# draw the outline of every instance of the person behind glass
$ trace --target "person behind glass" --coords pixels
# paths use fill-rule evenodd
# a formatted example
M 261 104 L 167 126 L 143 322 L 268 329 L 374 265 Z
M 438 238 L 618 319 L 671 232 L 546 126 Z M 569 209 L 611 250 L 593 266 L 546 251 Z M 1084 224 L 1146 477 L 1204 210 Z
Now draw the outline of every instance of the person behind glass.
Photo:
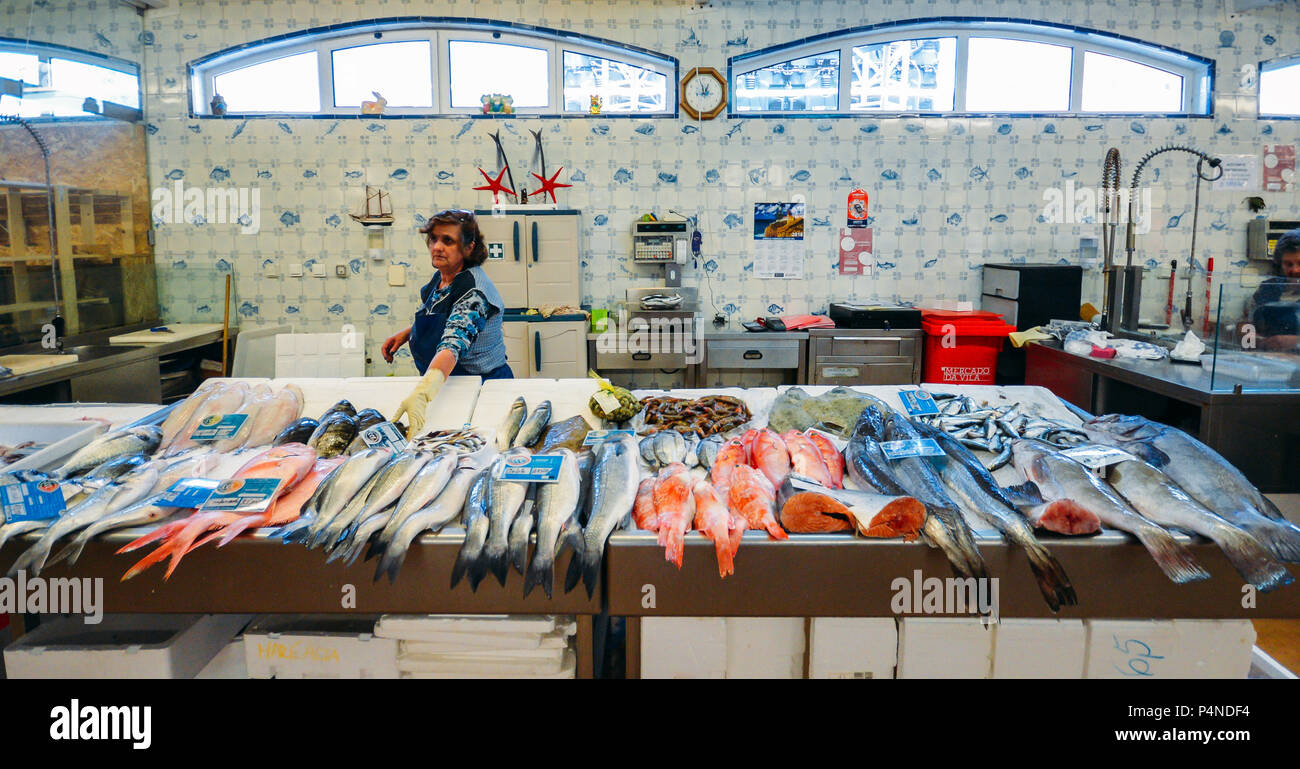
M 1254 325 L 1257 347 L 1262 350 L 1287 351 L 1300 351 L 1300 227 L 1284 233 L 1278 240 L 1274 249 L 1274 262 L 1279 274 L 1262 282 L 1245 306 L 1244 322 Z
M 392 417 L 395 423 L 404 413 L 410 420 L 409 436 L 413 438 L 424 425 L 426 408 L 449 376 L 478 376 L 484 379 L 514 378 L 507 361 L 502 326 L 504 300 L 481 266 L 488 255 L 474 213 L 454 208 L 434 214 L 420 230 L 428 246 L 432 265 L 436 271 L 430 281 L 420 289 L 421 304 L 415 313 L 411 326 L 386 339 L 381 349 L 382 356 L 391 364 L 394 354 L 408 342 L 412 358 L 423 377 Z

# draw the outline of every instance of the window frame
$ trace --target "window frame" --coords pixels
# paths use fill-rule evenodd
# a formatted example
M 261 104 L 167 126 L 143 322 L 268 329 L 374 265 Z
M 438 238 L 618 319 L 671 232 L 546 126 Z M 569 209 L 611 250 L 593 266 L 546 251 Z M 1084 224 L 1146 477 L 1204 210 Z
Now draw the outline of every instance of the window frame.
M 1300 113 L 1295 114 L 1281 113 L 1264 113 L 1260 107 L 1262 96 L 1263 76 L 1266 68 L 1271 69 L 1279 69 L 1294 66 L 1300 66 L 1300 53 L 1297 53 L 1259 62 L 1257 69 L 1256 101 L 1257 107 L 1257 120 L 1300 120 Z
M 678 117 L 678 59 L 647 49 L 560 30 L 488 20 L 476 21 L 442 17 L 408 17 L 396 19 L 378 19 L 311 29 L 255 41 L 216 52 L 187 63 L 189 115 L 193 118 L 323 118 L 346 117 L 385 118 L 500 118 L 523 117 L 573 118 L 582 117 L 650 119 Z M 512 115 L 484 114 L 479 107 L 452 108 L 448 44 L 454 39 L 543 48 L 549 55 L 548 104 L 544 107 L 516 107 Z M 358 107 L 341 107 L 334 104 L 332 51 L 364 45 L 427 39 L 430 43 L 433 90 L 432 107 L 386 107 L 384 115 L 364 115 Z M 224 115 L 212 115 L 209 106 L 216 76 L 245 67 L 315 49 L 322 108 L 314 112 L 228 112 Z M 592 116 L 588 110 L 565 112 L 563 94 L 563 55 L 565 51 L 603 57 L 657 72 L 667 77 L 666 109 L 658 112 L 605 112 Z
M 933 117 L 1145 117 L 1210 118 L 1214 115 L 1213 90 L 1216 63 L 1211 59 L 1154 43 L 1086 28 L 1031 20 L 972 17 L 945 17 L 896 21 L 846 29 L 794 41 L 728 58 L 727 79 L 733 93 L 737 78 L 750 71 L 806 56 L 840 50 L 840 110 L 820 112 L 778 112 L 757 110 L 737 111 L 733 102 L 728 104 L 728 118 Z M 969 41 L 972 37 L 1006 39 L 1072 48 L 1069 107 L 1066 111 L 1038 112 L 1014 111 L 970 111 L 966 106 Z M 914 39 L 956 38 L 954 109 L 950 111 L 886 110 L 850 110 L 854 47 Z M 1084 112 L 1081 108 L 1084 52 L 1095 52 L 1170 72 L 1183 78 L 1182 112 Z
M 56 44 L 0 37 L 0 52 L 36 56 L 42 74 L 49 73 L 51 68 L 50 60 L 54 58 L 72 61 L 115 71 L 135 78 L 136 86 L 136 106 L 121 104 L 122 108 L 135 111 L 137 115 L 131 122 L 139 122 L 143 116 L 143 91 L 142 78 L 139 64 L 126 59 Z M 102 114 L 84 113 L 77 115 L 43 115 L 23 118 L 29 121 L 115 120 Z M 104 100 L 101 96 L 95 94 L 93 98 L 102 105 Z

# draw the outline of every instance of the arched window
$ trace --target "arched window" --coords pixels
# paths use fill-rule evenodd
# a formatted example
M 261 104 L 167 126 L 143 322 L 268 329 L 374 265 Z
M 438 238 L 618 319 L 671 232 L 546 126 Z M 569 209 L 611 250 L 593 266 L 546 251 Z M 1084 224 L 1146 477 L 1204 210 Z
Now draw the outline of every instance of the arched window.
M 306 31 L 259 41 L 205 57 L 189 64 L 193 113 L 199 115 L 213 115 L 212 102 L 220 94 L 226 115 L 362 115 L 362 102 L 383 99 L 385 115 L 445 116 L 482 114 L 482 97 L 492 94 L 510 95 L 517 114 L 575 116 L 592 114 L 593 97 L 599 97 L 601 115 L 672 116 L 676 114 L 677 60 L 648 51 L 566 32 L 492 22 L 421 18 L 375 21 Z
M 1209 115 L 1213 62 L 1165 47 L 1099 32 L 1044 23 L 981 19 L 937 19 L 882 24 L 818 36 L 734 57 L 728 61 L 731 84 L 730 116 L 945 114 L 1114 114 Z
M 139 67 L 134 63 L 86 51 L 54 45 L 0 38 L 0 113 L 32 118 L 87 117 L 99 115 L 134 120 L 140 117 Z
M 1300 118 L 1300 56 L 1293 56 L 1260 64 L 1259 89 L 1259 117 L 1264 118 Z

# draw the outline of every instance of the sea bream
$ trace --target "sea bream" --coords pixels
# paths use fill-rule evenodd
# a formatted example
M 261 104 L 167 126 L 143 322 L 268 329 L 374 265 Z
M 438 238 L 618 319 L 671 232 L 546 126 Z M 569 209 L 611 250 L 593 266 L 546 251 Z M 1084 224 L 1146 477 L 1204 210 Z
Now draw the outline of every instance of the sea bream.
M 566 544 L 573 547 L 576 556 L 583 545 L 582 530 L 577 520 L 582 480 L 576 455 L 568 449 L 561 449 L 557 452 L 561 457 L 559 477 L 555 483 L 541 484 L 536 493 L 536 548 L 525 575 L 524 593 L 525 598 L 537 584 L 542 586 L 548 598 L 552 597 L 554 577 L 554 560 Z
M 1092 475 L 1084 465 L 1062 454 L 1050 445 L 1031 439 L 1019 439 L 1012 444 L 1013 462 L 1017 470 L 1036 485 L 1047 503 L 1065 502 L 1095 516 L 1103 525 L 1131 533 L 1142 543 L 1168 577 L 1177 584 L 1206 579 L 1210 576 L 1194 559 L 1190 551 L 1180 543 L 1167 531 L 1139 514 L 1109 485 Z
M 1241 472 L 1208 446 L 1180 430 L 1136 416 L 1104 415 L 1091 420 L 1083 426 L 1091 440 L 1127 450 L 1167 475 L 1190 496 L 1218 515 L 1247 532 L 1267 548 L 1281 561 L 1295 563 L 1300 562 L 1300 528 L 1284 518 L 1278 510 Z
M 963 507 L 993 525 L 1010 541 L 1023 547 L 1041 593 L 1054 613 L 1063 605 L 1077 605 L 1077 595 L 1062 566 L 1034 534 L 1028 521 L 1017 509 L 1014 502 L 999 485 L 978 458 L 956 440 L 939 429 L 913 421 L 921 436 L 934 439 L 949 459 L 939 467 L 941 477 Z
M 600 444 L 592 472 L 591 514 L 584 530 L 583 552 L 577 557 L 572 558 L 566 578 L 565 592 L 571 590 L 581 577 L 589 597 L 593 596 L 598 580 L 606 542 L 614 530 L 626 526 L 629 521 L 638 486 L 637 446 L 627 437 Z
M 99 436 L 77 451 L 58 468 L 51 473 L 53 480 L 64 480 L 92 470 L 113 459 L 129 456 L 152 454 L 159 446 L 162 433 L 159 427 L 150 425 L 113 431 Z
M 1107 467 L 1107 481 L 1142 515 L 1158 524 L 1199 534 L 1215 542 L 1242 577 L 1259 590 L 1266 592 L 1291 583 L 1293 579 L 1281 564 L 1274 560 L 1269 552 L 1249 534 L 1211 511 L 1192 498 L 1166 475 L 1143 461 L 1134 459 L 1121 461 Z

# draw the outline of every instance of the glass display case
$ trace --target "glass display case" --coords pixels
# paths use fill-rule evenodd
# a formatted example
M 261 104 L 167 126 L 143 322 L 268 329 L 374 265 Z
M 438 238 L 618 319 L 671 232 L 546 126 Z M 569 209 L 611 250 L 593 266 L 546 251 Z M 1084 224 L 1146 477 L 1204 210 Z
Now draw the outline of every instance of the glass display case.
M 1300 391 L 1300 279 L 1271 277 L 1251 286 L 1221 285 L 1213 302 L 1216 320 L 1206 341 L 1207 349 L 1201 357 L 1201 366 L 1209 373 L 1211 391 L 1258 391 L 1275 392 Z

